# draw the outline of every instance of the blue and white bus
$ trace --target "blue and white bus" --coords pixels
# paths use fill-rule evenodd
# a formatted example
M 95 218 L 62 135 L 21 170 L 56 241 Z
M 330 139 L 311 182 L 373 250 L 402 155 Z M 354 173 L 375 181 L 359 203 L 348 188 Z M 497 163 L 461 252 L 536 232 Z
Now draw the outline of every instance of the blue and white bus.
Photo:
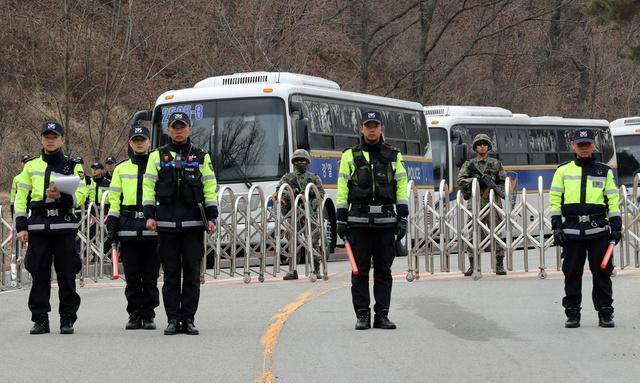
M 211 154 L 218 183 L 230 186 L 236 195 L 245 195 L 253 184 L 258 184 L 267 193 L 273 192 L 280 178 L 293 168 L 289 160 L 290 153 L 299 148 L 309 149 L 313 159 L 309 169 L 321 177 L 329 198 L 325 214 L 329 247 L 332 252 L 336 244 L 335 227 L 335 200 L 340 156 L 344 149 L 359 144 L 357 127 L 364 112 L 368 110 L 380 110 L 384 118 L 386 141 L 401 150 L 410 177 L 421 191 L 433 187 L 431 159 L 426 156 L 430 142 L 422 104 L 352 92 L 342 91 L 337 83 L 322 78 L 290 73 L 254 72 L 206 78 L 191 88 L 167 91 L 158 97 L 153 111 L 139 111 L 134 119 L 152 119 L 153 148 L 168 142 L 167 128 L 168 116 L 177 111 L 189 114 L 193 125 L 192 141 L 196 146 L 208 150 Z
M 636 117 L 632 117 L 622 118 L 615 120 L 610 124 L 611 132 L 615 141 L 616 155 L 618 163 L 618 180 L 620 185 L 626 185 L 629 190 L 632 186 L 634 177 L 640 172 L 640 116 Z
M 464 160 L 476 156 L 471 150 L 473 137 L 480 133 L 486 134 L 492 139 L 493 147 L 491 155 L 501 160 L 505 169 L 512 180 L 516 181 L 518 190 L 525 188 L 531 192 L 538 192 L 538 177 L 542 175 L 544 190 L 547 194 L 555 170 L 559 164 L 573 159 L 574 155 L 570 143 L 573 130 L 580 127 L 585 127 L 597 130 L 595 158 L 613 167 L 615 175 L 617 166 L 615 149 L 609 124 L 606 120 L 567 118 L 550 116 L 533 117 L 523 114 L 516 114 L 506 109 L 497 107 L 459 106 L 427 106 L 425 111 L 432 147 L 434 182 L 437 188 L 441 179 L 445 179 L 450 188 L 455 190 L 458 171 Z

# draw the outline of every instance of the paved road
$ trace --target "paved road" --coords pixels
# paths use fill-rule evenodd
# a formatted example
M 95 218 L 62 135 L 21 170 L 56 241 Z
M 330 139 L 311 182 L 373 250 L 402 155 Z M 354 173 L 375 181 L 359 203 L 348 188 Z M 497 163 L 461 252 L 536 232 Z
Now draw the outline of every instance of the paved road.
M 597 317 L 590 302 L 591 277 L 585 275 L 582 328 L 563 329 L 562 275 L 550 270 L 548 280 L 539 280 L 535 272 L 513 272 L 504 278 L 486 274 L 479 282 L 454 274 L 421 275 L 420 280 L 408 284 L 405 279 L 406 259 L 399 259 L 394 266 L 395 276 L 391 317 L 399 326 L 395 331 L 373 330 L 356 332 L 350 300 L 347 262 L 331 262 L 331 279 L 313 284 L 305 280 L 285 281 L 269 279 L 264 283 L 243 284 L 240 280 L 209 280 L 202 288 L 201 304 L 196 320 L 201 336 L 163 336 L 161 329 L 167 324 L 161 307 L 158 316 L 159 331 L 125 331 L 126 314 L 122 282 L 105 282 L 78 289 L 83 299 L 74 336 L 59 335 L 57 315 L 51 315 L 53 333 L 40 336 L 27 335 L 30 324 L 26 303 L 28 290 L 0 293 L 0 382 L 65 382 L 88 381 L 97 382 L 119 380 L 138 382 L 178 381 L 183 382 L 479 382 L 529 382 L 552 381 L 575 382 L 632 382 L 640 375 L 638 335 L 640 271 L 628 270 L 613 278 L 617 328 L 604 330 L 597 326 Z M 58 306 L 54 287 L 52 305 Z

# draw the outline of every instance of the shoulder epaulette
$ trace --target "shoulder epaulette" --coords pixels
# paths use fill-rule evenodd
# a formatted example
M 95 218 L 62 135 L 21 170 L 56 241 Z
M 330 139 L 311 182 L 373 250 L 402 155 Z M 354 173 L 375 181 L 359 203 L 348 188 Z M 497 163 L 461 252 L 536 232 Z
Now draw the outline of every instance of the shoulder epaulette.
M 565 165 L 569 164 L 570 163 L 574 161 L 572 160 L 568 160 L 570 161 L 566 161 L 558 165 L 558 168 Z
M 35 156 L 33 157 L 32 157 L 26 160 L 25 163 L 28 162 L 29 162 L 38 158 L 40 158 L 40 156 Z

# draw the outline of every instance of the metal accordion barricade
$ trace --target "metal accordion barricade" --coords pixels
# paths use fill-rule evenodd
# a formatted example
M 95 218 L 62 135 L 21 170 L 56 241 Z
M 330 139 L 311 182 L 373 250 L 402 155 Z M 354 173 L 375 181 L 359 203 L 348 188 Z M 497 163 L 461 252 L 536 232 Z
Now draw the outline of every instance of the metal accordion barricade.
M 322 268 L 323 279 L 328 281 L 326 245 L 326 239 L 324 229 L 324 201 L 316 185 L 312 183 L 308 183 L 305 188 L 304 197 L 304 224 L 306 239 L 304 243 L 306 259 L 305 264 L 305 274 L 311 282 L 315 282 L 318 278 L 313 271 L 315 258 L 320 257 L 320 264 Z

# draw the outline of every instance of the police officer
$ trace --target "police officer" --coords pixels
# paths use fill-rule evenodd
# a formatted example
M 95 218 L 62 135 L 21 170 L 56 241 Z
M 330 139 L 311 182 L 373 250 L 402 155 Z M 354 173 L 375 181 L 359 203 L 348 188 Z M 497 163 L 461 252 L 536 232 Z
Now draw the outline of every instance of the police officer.
M 373 328 L 395 329 L 396 325 L 388 318 L 392 284 L 391 266 L 395 256 L 395 240 L 403 237 L 406 233 L 408 211 L 407 176 L 402 157 L 398 150 L 385 143 L 383 138 L 384 128 L 381 113 L 377 111 L 370 111 L 365 113 L 359 129 L 362 136 L 360 145 L 346 150 L 342 154 L 338 178 L 337 195 L 337 227 L 339 236 L 350 241 L 359 271 L 359 275 L 352 275 L 352 299 L 357 318 L 356 330 L 365 330 L 371 327 L 369 283 L 369 273 L 373 256 L 374 280 L 375 314 Z
M 89 197 L 91 202 L 93 202 L 99 206 L 101 204 L 104 193 L 109 190 L 110 180 L 106 176 L 104 169 L 104 167 L 100 162 L 96 162 L 91 165 L 92 176 L 92 180 Z M 105 213 L 109 208 L 109 202 L 107 199 L 105 202 Z
M 80 296 L 76 293 L 75 276 L 81 269 L 81 259 L 74 246 L 78 229 L 78 219 L 73 212 L 73 208 L 81 205 L 85 196 L 81 189 L 84 187 L 84 176 L 81 165 L 63 154 L 62 147 L 64 143 L 64 129 L 57 121 L 43 123 L 41 134 L 42 154 L 28 161 L 19 177 L 15 206 L 15 223 L 19 238 L 23 244 L 29 241 L 30 255 L 26 260 L 26 268 L 31 274 L 33 280 L 28 303 L 34 324 L 30 334 L 41 334 L 50 332 L 48 314 L 51 309 L 50 302 L 50 283 L 52 261 L 55 268 L 59 292 L 60 333 L 72 335 L 77 317 L 76 313 L 80 305 Z M 74 195 L 64 194 L 53 185 L 55 178 L 66 175 L 75 175 L 80 178 L 78 189 Z M 31 192 L 30 202 L 28 202 L 28 193 Z M 31 211 L 30 217 L 27 210 Z
M 88 205 L 89 201 L 89 196 L 91 192 L 92 188 L 91 184 L 92 182 L 92 176 L 90 175 L 85 173 L 84 177 L 86 185 L 86 187 L 82 189 L 86 197 L 85 198 L 85 205 Z M 75 158 L 75 162 L 79 163 L 82 167 L 84 172 L 84 162 L 83 157 L 79 156 L 78 156 L 76 157 Z
M 111 155 L 105 159 L 105 168 L 104 177 L 110 181 L 112 178 L 115 167 L 117 162 L 115 157 Z
M 18 181 L 20 173 L 19 173 L 13 178 L 12 183 L 12 185 L 10 195 L 10 207 L 11 215 L 13 218 L 14 212 L 14 204 L 18 186 Z M 22 164 L 21 172 L 24 167 L 27 161 L 31 158 L 30 156 L 25 154 L 21 156 L 21 166 Z
M 200 289 L 200 273 L 201 261 L 204 254 L 204 242 L 203 229 L 212 234 L 216 229 L 215 221 L 218 215 L 216 189 L 216 180 L 210 155 L 192 144 L 189 137 L 193 130 L 188 114 L 178 112 L 169 115 L 168 130 L 171 142 L 151 153 L 144 176 L 143 203 L 147 230 L 158 230 L 158 250 L 164 271 L 163 300 L 169 324 L 163 333 L 173 335 L 180 331 L 196 336 L 199 332 L 193 323 L 198 304 Z M 181 273 L 183 277 L 182 289 L 180 285 Z
M 159 258 L 157 254 L 157 232 L 146 230 L 146 222 L 144 218 L 142 202 L 143 196 L 143 177 L 148 163 L 150 143 L 150 135 L 147 128 L 140 124 L 132 127 L 129 133 L 129 145 L 132 150 L 131 158 L 120 163 L 115 168 L 109 191 L 110 209 L 106 224 L 111 238 L 117 237 L 120 243 L 122 258 L 126 274 L 125 296 L 128 302 L 127 309 L 129 320 L 125 327 L 128 331 L 142 328 L 151 330 L 157 328 L 154 322 L 155 314 L 154 310 L 159 304 L 159 294 L 157 286 L 157 281 L 159 274 Z
M 484 134 L 479 134 L 475 136 L 472 145 L 472 149 L 477 155 L 476 157 L 466 161 L 462 166 L 458 174 L 457 182 L 458 186 L 462 191 L 465 199 L 470 200 L 472 193 L 471 187 L 474 178 L 478 178 L 481 190 L 480 209 L 484 208 L 489 201 L 489 192 L 490 188 L 482 181 L 483 176 L 489 176 L 498 187 L 504 185 L 506 175 L 501 162 L 497 159 L 489 157 L 489 152 L 492 148 L 492 143 L 488 135 Z M 507 273 L 504 267 L 504 249 L 497 245 L 496 256 L 496 275 L 506 275 Z M 469 252 L 469 269 L 463 274 L 466 276 L 472 276 L 474 269 L 474 259 L 470 249 L 467 245 L 466 251 Z M 486 225 L 490 225 L 490 218 L 486 215 L 482 220 Z M 501 206 L 501 201 L 497 195 L 495 195 L 495 201 L 498 206 Z M 497 216 L 496 225 L 501 221 Z M 481 232 L 481 238 L 485 236 L 484 232 Z
M 567 319 L 564 327 L 575 328 L 580 326 L 580 316 L 582 293 L 582 277 L 585 261 L 588 256 L 590 270 L 593 276 L 593 286 L 592 299 L 599 318 L 599 327 L 614 327 L 612 301 L 612 283 L 610 278 L 613 268 L 612 259 L 603 271 L 600 266 L 610 240 L 617 244 L 622 236 L 622 225 L 619 207 L 619 197 L 612 170 L 605 164 L 594 160 L 592 155 L 595 148 L 595 132 L 590 129 L 582 128 L 575 131 L 572 146 L 576 154 L 576 158 L 559 166 L 554 175 L 550 190 L 550 210 L 553 233 L 556 245 L 563 247 L 563 262 L 562 269 L 565 276 L 565 296 L 562 301 Z
M 314 183 L 320 192 L 320 200 L 313 199 L 314 213 L 326 194 L 322 184 L 320 177 L 314 173 L 307 171 L 311 161 L 311 155 L 304 149 L 298 149 L 292 154 L 291 162 L 294 166 L 295 170 L 286 174 L 281 178 L 276 190 L 278 190 L 283 184 L 287 184 L 291 186 L 295 195 L 303 194 L 308 183 Z M 314 273 L 319 280 L 322 276 L 320 270 L 320 256 L 314 256 Z M 297 270 L 294 270 L 283 277 L 284 280 L 298 279 Z M 286 211 L 291 205 L 291 201 L 286 201 Z M 319 238 L 313 238 L 314 242 L 318 246 Z

